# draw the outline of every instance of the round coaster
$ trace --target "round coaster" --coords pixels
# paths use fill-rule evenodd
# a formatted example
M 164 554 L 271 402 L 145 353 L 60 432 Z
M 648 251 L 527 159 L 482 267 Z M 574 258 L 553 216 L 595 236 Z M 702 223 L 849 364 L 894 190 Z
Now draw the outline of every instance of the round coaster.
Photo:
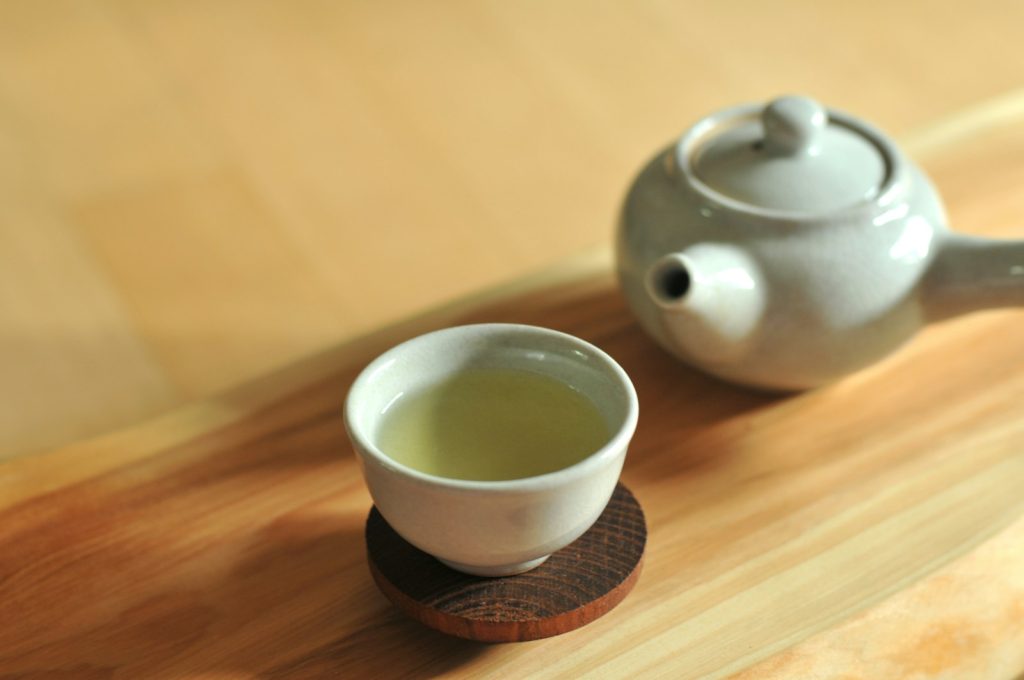
M 643 512 L 632 493 L 620 483 L 600 518 L 584 535 L 530 572 L 504 577 L 478 577 L 452 570 L 402 539 L 373 507 L 365 525 L 370 570 L 380 590 L 404 612 L 429 627 L 461 638 L 489 642 L 508 642 L 532 640 L 562 634 L 587 624 L 611 610 L 629 593 L 639 576 L 646 539 L 646 526 Z

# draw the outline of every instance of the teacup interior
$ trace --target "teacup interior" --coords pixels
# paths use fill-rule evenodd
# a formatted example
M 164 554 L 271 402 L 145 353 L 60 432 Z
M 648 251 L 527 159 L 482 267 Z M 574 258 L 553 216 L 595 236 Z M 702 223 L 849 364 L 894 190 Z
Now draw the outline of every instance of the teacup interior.
M 354 413 L 357 426 L 383 454 L 404 465 L 432 475 L 462 479 L 489 480 L 515 479 L 543 474 L 570 466 L 596 452 L 620 430 L 628 419 L 630 395 L 619 370 L 609 359 L 569 336 L 533 332 L 516 326 L 464 327 L 422 337 L 398 347 L 381 357 L 352 397 L 357 401 Z

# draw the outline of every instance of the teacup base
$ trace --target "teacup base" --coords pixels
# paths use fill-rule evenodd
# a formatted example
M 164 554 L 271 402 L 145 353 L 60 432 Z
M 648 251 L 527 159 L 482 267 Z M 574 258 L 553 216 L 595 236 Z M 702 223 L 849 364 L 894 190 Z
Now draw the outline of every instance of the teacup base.
M 537 567 L 546 561 L 550 555 L 545 555 L 536 559 L 513 564 L 492 566 L 481 566 L 469 565 L 438 558 L 440 562 L 452 569 L 471 575 L 487 577 L 496 577 L 509 576 L 524 573 Z

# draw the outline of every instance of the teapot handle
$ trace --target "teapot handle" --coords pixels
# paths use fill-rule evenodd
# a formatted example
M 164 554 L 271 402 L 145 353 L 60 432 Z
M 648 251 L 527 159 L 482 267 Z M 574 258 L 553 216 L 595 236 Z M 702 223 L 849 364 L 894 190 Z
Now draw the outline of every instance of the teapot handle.
M 997 240 L 951 233 L 939 242 L 937 251 L 927 271 L 923 293 L 926 312 L 930 320 L 939 320 L 976 310 L 1005 307 L 1024 307 L 1024 240 Z

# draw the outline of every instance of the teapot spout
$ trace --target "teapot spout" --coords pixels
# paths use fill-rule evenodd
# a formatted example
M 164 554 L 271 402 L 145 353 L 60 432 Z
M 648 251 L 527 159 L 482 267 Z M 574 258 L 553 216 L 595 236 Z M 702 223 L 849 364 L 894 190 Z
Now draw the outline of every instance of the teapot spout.
M 701 361 L 711 363 L 726 363 L 742 356 L 757 333 L 765 307 L 765 291 L 757 266 L 745 252 L 733 246 L 707 243 L 693 246 L 681 252 L 669 254 L 656 261 L 648 270 L 645 280 L 646 291 L 660 309 L 663 328 L 673 340 L 673 345 Z
M 941 241 L 924 280 L 923 299 L 928 320 L 936 321 L 973 311 L 992 308 L 1024 306 L 1024 240 L 996 240 L 952 234 Z

